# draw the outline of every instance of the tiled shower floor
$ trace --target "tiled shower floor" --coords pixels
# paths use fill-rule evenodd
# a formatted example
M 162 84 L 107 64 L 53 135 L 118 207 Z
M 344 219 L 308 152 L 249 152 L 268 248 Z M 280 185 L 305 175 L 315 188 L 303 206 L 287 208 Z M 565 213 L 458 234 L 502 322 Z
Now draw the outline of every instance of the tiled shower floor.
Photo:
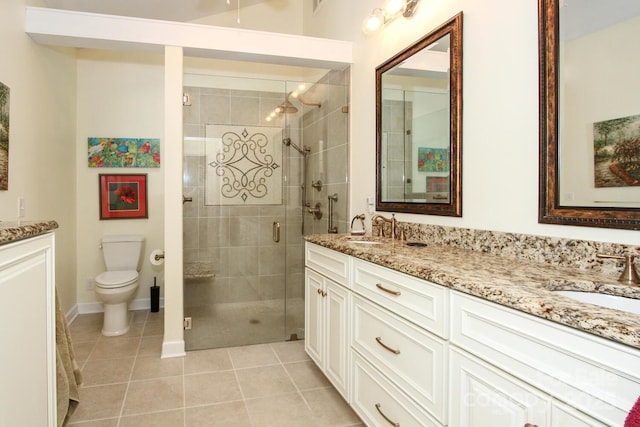
M 218 303 L 185 308 L 185 316 L 192 317 L 192 329 L 185 331 L 186 350 L 195 350 L 275 342 L 289 340 L 292 333 L 296 333 L 299 339 L 304 338 L 304 300 L 300 298 L 286 299 L 286 320 L 285 316 L 285 301 L 281 299 L 233 303 Z
M 79 315 L 70 326 L 74 346 L 84 377 L 84 383 L 80 390 L 81 404 L 71 420 L 71 425 L 89 427 L 236 426 L 254 427 L 259 426 L 363 426 L 361 422 L 305 353 L 303 341 L 294 341 L 188 352 L 185 358 L 160 359 L 163 328 L 163 312 L 136 311 L 131 330 L 122 337 L 105 337 L 101 335 L 102 314 Z

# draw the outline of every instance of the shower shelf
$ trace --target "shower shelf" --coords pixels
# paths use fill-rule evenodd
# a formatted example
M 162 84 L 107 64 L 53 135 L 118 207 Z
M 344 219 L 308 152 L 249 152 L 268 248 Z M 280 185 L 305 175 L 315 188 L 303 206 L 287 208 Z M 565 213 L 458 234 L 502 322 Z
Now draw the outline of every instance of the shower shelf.
M 203 262 L 188 262 L 184 264 L 184 279 L 200 279 L 213 278 L 215 275 L 213 270 L 213 266 L 211 263 Z

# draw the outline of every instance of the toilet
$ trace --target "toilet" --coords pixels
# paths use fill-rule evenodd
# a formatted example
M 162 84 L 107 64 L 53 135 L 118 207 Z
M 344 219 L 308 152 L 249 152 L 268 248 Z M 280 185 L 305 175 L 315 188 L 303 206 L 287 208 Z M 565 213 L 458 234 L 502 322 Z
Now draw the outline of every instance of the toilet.
M 124 334 L 129 331 L 131 318 L 128 309 L 129 303 L 138 290 L 138 273 L 144 240 L 144 235 L 111 235 L 102 237 L 101 246 L 106 267 L 106 271 L 98 275 L 95 279 L 95 290 L 97 297 L 104 305 L 104 317 L 102 334 L 106 336 L 116 336 Z

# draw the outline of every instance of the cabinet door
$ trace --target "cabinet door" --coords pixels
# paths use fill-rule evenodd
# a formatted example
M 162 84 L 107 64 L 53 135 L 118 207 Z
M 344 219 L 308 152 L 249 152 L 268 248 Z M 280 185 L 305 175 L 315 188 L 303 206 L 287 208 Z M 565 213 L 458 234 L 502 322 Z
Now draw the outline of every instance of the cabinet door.
M 349 400 L 347 384 L 349 376 L 348 372 L 349 364 L 348 358 L 349 352 L 349 339 L 348 335 L 349 327 L 348 321 L 349 309 L 349 291 L 328 279 L 325 279 L 325 285 L 326 293 L 324 297 L 325 309 L 325 316 L 324 320 L 325 330 L 326 357 L 325 364 L 325 374 L 347 401 Z
M 486 363 L 456 348 L 450 347 L 450 372 L 451 376 L 450 399 L 450 425 L 462 427 L 493 426 L 524 426 L 528 423 L 542 427 L 550 425 L 551 403 L 551 398 L 526 384 Z
M 571 407 L 555 400 L 552 404 L 552 420 L 551 427 L 606 427 L 606 425 Z
M 324 291 L 324 278 L 317 273 L 307 268 L 305 272 L 305 350 L 318 366 L 322 368 L 324 363 L 324 338 L 325 331 L 323 319 L 323 312 L 324 298 L 321 296 Z

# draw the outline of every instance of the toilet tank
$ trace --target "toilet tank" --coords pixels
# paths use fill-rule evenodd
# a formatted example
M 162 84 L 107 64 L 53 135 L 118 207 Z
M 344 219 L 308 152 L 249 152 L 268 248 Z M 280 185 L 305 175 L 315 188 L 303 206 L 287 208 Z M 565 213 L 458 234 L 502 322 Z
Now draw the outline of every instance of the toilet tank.
M 143 244 L 145 239 L 143 235 L 109 235 L 103 237 L 101 241 L 102 245 L 103 255 L 107 271 L 139 271 L 140 257 L 141 259 Z

